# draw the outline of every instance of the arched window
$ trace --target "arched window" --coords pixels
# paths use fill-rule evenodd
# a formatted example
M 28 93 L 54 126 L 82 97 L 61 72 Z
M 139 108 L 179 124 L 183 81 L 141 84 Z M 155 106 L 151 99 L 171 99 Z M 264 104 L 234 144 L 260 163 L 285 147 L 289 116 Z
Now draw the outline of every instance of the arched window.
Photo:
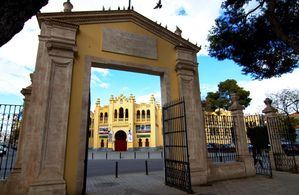
M 138 143 L 139 147 L 142 147 L 142 139 L 140 138 Z
M 149 147 L 149 139 L 147 137 L 145 141 L 145 146 L 148 147 Z
M 102 138 L 101 143 L 101 148 L 105 147 L 104 146 L 104 140 Z
M 125 118 L 128 118 L 128 109 L 125 109 Z
M 104 120 L 103 119 L 103 113 L 101 111 L 100 116 L 100 121 Z
M 119 109 L 119 118 L 124 118 L 124 111 L 122 107 Z
M 117 109 L 115 109 L 114 114 L 114 120 L 118 119 L 117 118 Z
M 145 119 L 145 112 L 146 111 L 142 110 L 142 119 Z
M 140 120 L 140 110 L 138 110 L 137 113 L 137 120 Z
M 107 123 L 108 119 L 108 114 L 109 113 L 105 112 L 104 117 L 104 122 Z
M 147 110 L 146 114 L 147 116 L 148 121 L 150 118 L 150 110 Z

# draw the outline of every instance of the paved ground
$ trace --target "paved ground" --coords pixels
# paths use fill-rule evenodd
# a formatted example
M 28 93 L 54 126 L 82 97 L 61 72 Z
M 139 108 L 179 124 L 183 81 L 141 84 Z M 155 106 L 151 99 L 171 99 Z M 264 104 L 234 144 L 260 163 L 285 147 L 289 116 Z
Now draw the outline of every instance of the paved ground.
M 194 187 L 195 194 L 202 195 L 295 195 L 299 194 L 299 187 L 298 183 L 299 179 L 299 174 L 294 174 L 279 172 L 274 172 L 273 180 L 263 176 L 258 176 L 250 178 L 230 180 L 226 181 L 213 183 L 211 186 Z M 141 173 L 125 174 L 119 176 L 119 178 L 115 178 L 113 175 L 90 177 L 87 180 L 87 194 L 90 195 L 101 194 L 114 195 L 155 195 L 153 194 L 174 195 L 185 194 L 185 193 L 176 189 L 164 185 L 163 172 L 159 171 L 160 172 L 151 172 L 149 176 Z
M 129 159 L 162 159 L 163 157 L 163 152 L 161 151 L 138 151 L 134 152 L 132 151 L 120 152 L 108 151 L 110 152 L 100 151 L 88 151 L 88 160 L 94 160 L 99 159 L 103 160 L 107 159 L 110 160 Z
M 134 173 L 138 172 L 145 173 L 145 161 L 147 161 L 148 167 L 149 172 L 156 171 L 162 171 L 163 169 L 163 160 L 161 159 L 152 159 L 146 160 L 134 159 L 132 160 L 128 159 L 123 159 L 121 160 L 88 160 L 87 173 L 87 177 L 91 177 L 105 175 L 113 175 L 115 174 L 116 162 L 118 162 L 118 170 L 119 174 L 130 173 Z

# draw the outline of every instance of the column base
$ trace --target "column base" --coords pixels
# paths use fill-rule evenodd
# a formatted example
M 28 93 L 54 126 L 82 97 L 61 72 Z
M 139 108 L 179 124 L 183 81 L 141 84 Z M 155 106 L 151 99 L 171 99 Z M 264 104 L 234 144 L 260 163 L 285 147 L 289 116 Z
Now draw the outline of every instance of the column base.
M 191 181 L 191 185 L 193 186 L 204 185 L 208 183 L 208 171 L 198 167 L 192 167 L 194 168 L 190 168 Z
M 66 186 L 65 181 L 64 181 L 58 180 L 60 181 L 50 181 L 40 182 L 32 184 L 29 188 L 28 195 L 42 195 L 40 194 L 47 195 L 65 195 L 66 193 Z
M 7 186 L 7 194 L 14 195 L 22 195 L 26 193 L 26 188 L 25 188 L 23 179 L 22 175 L 21 168 L 14 168 L 11 173 L 6 184 Z
M 245 169 L 245 173 L 247 178 L 248 177 L 255 176 L 256 174 L 256 172 L 252 156 L 240 156 L 240 160 L 244 163 Z

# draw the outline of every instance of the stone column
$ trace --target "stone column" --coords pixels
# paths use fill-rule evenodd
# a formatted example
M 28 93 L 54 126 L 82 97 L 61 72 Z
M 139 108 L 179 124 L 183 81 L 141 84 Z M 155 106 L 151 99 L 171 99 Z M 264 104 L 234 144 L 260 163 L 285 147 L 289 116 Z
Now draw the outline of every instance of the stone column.
M 269 139 L 269 142 L 271 146 L 271 149 L 269 153 L 270 157 L 271 165 L 274 170 L 276 170 L 275 160 L 274 157 L 273 153 L 276 153 L 283 154 L 284 152 L 281 146 L 281 141 L 279 131 L 279 129 L 270 122 L 272 119 L 272 122 L 274 118 L 278 116 L 277 113 L 278 111 L 272 105 L 272 100 L 268 98 L 267 97 L 264 101 L 266 108 L 262 111 L 265 115 L 266 122 Z M 278 147 L 275 147 L 275 149 L 277 151 L 273 151 L 273 147 L 274 145 Z
M 78 27 L 79 26 L 55 21 L 40 21 L 41 29 L 41 34 L 39 37 L 39 44 L 35 70 L 32 80 L 32 92 L 30 100 L 30 106 L 28 110 L 28 117 L 26 117 L 26 125 L 23 131 L 27 133 L 24 148 L 24 152 L 22 158 L 22 173 L 23 184 L 29 194 L 51 194 L 55 191 L 55 194 L 66 194 L 66 187 L 64 178 L 65 158 L 67 129 L 69 114 L 69 106 L 71 87 L 73 61 L 76 50 L 75 40 Z
M 204 123 L 201 102 L 200 98 L 200 94 L 198 72 L 198 67 L 195 52 L 178 46 L 176 47 L 177 59 L 176 69 L 178 78 L 179 91 L 179 95 L 184 97 L 185 101 L 186 111 L 186 118 L 187 126 L 188 142 L 189 156 L 191 177 L 191 181 L 192 185 L 198 185 L 207 183 L 207 175 L 208 171 L 207 162 L 207 154 L 206 139 L 204 127 Z
M 7 183 L 9 191 L 6 193 L 11 194 L 23 194 L 25 193 L 25 189 L 23 185 L 22 176 L 22 164 L 24 153 L 24 142 L 28 133 L 28 128 L 26 128 L 26 124 L 28 116 L 28 111 L 30 103 L 30 98 L 32 89 L 31 85 L 27 87 L 22 89 L 21 92 L 24 96 L 24 104 L 22 116 L 22 123 L 19 136 L 18 143 L 18 148 L 15 161 L 15 164 Z M 32 78 L 32 74 L 30 74 L 31 79 Z M 17 188 L 14 186 L 18 186 Z
M 250 154 L 249 153 L 247 139 L 246 130 L 243 111 L 244 107 L 243 106 L 239 104 L 239 97 L 235 94 L 231 94 L 232 104 L 229 108 L 229 111 L 230 109 L 234 124 L 235 135 L 236 141 L 236 146 L 238 158 L 238 161 L 243 162 L 245 166 L 246 176 L 253 176 L 256 174 L 253 160 Z

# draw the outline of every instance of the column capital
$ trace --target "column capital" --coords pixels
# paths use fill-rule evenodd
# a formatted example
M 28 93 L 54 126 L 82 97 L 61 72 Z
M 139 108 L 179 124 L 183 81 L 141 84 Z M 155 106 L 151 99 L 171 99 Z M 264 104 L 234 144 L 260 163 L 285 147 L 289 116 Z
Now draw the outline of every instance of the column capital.
M 264 102 L 266 106 L 265 110 L 264 108 L 262 112 L 266 114 L 270 114 L 277 113 L 277 109 L 275 109 L 272 105 L 272 100 L 270 98 L 266 98 L 264 101 Z
M 179 62 L 184 62 L 190 64 L 194 64 L 192 65 L 197 66 L 197 62 L 196 53 L 195 51 L 188 48 L 186 48 L 181 46 L 177 46 L 175 47 L 176 53 L 176 61 Z

